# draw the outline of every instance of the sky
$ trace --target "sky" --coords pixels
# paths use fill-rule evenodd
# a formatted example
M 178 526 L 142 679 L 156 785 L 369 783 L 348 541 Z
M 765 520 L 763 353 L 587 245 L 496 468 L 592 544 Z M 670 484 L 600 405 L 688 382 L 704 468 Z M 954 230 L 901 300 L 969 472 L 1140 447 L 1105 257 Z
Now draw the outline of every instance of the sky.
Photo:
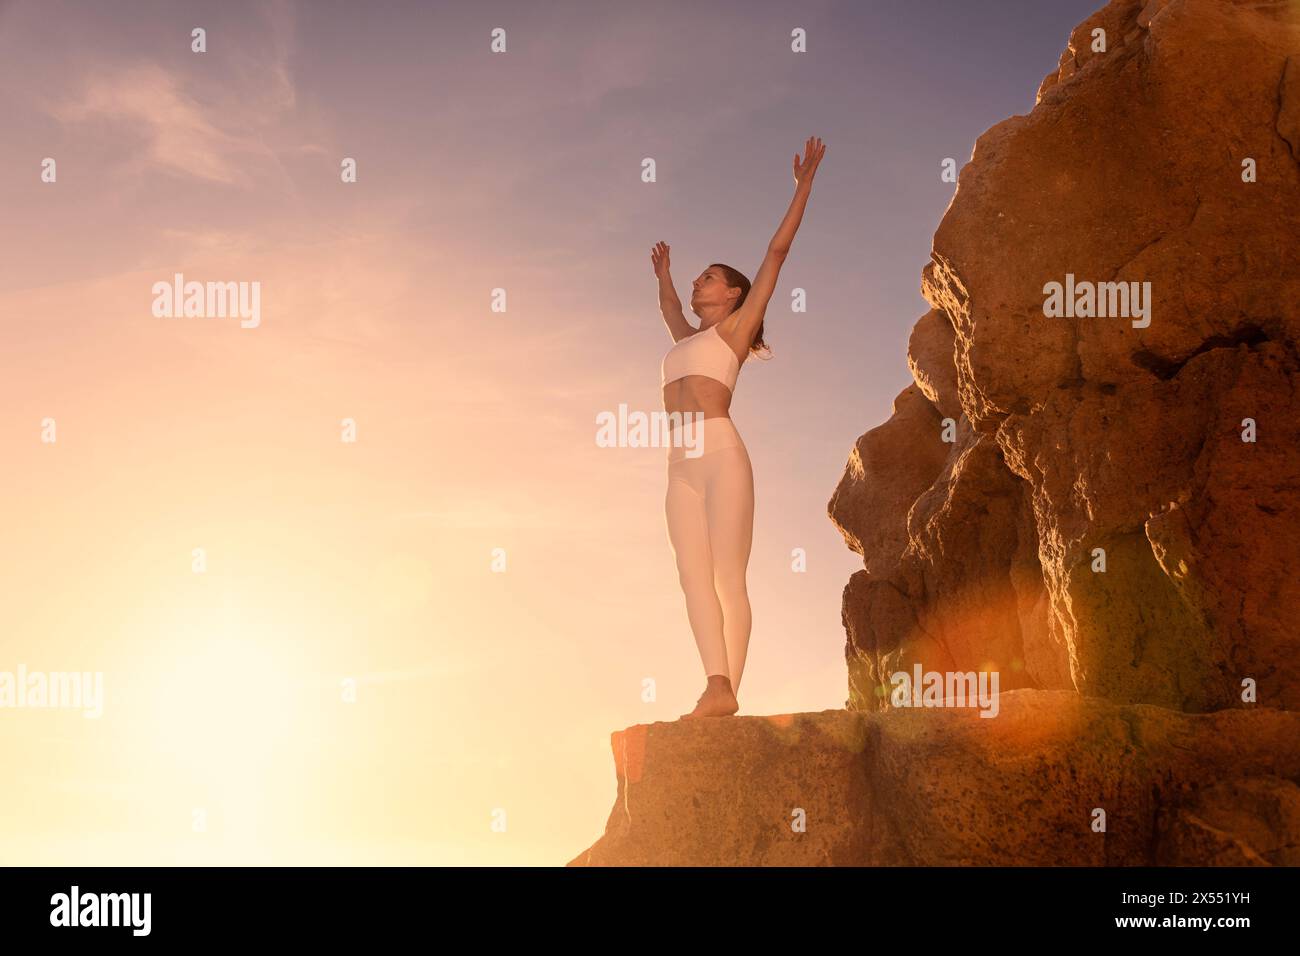
M 939 177 L 945 157 L 964 164 L 985 128 L 1033 108 L 1036 89 L 1096 0 L 634 3 L 0 3 L 0 675 L 102 674 L 100 706 L 0 706 L 0 863 L 37 865 L 248 864 L 563 865 L 600 837 L 616 791 L 609 733 L 689 712 L 705 683 L 664 527 L 664 449 L 597 446 L 598 414 L 660 409 L 660 361 L 672 341 L 659 314 L 649 249 L 667 241 L 679 296 L 712 261 L 753 274 L 794 193 L 790 162 L 810 135 L 827 143 L 804 218 L 765 317 L 772 360 L 745 362 L 730 411 L 754 462 L 757 511 L 748 580 L 755 621 L 740 695 L 741 715 L 840 709 L 847 695 L 840 591 L 860 564 L 825 512 L 857 436 L 889 418 L 893 397 L 910 383 L 905 354 L 932 235 L 955 189 Z M 159 292 L 175 277 L 258 288 L 257 316 L 159 315 Z M 790 51 L 794 29 L 806 30 L 807 52 Z M 807 312 L 791 311 L 793 290 L 805 290 Z

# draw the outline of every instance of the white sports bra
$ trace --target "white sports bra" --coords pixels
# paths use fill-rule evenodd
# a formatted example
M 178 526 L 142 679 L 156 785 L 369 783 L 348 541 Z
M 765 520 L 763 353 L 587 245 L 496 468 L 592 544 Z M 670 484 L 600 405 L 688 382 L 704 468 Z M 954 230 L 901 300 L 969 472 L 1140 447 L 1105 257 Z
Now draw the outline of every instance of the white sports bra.
M 716 323 L 708 328 L 683 338 L 674 344 L 664 358 L 662 368 L 662 386 L 690 375 L 701 375 L 721 382 L 733 393 L 740 368 L 740 361 L 736 354 L 721 336 Z

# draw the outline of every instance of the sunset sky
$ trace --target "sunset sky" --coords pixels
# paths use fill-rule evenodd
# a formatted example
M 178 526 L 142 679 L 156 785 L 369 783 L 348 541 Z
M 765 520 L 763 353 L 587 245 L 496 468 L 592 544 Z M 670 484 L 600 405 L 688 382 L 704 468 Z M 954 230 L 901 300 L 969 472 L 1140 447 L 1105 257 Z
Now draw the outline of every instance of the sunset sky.
M 977 135 L 1006 116 L 1027 112 L 1071 31 L 1101 0 L 882 0 L 816 3 L 0 3 L 0 529 L 0 670 L 103 672 L 103 717 L 68 709 L 0 708 L 0 864 L 286 863 L 563 864 L 599 837 L 616 792 L 609 733 L 688 712 L 705 684 L 664 528 L 664 450 L 596 447 L 598 413 L 660 407 L 660 362 L 671 341 L 658 312 L 649 248 L 668 241 L 679 295 L 714 260 L 752 275 L 792 195 L 791 158 L 813 134 L 829 147 L 765 322 L 774 360 L 746 362 L 731 411 L 755 466 L 756 514 L 749 583 L 755 622 L 740 696 L 742 716 L 840 708 L 847 697 L 839 594 L 859 562 L 825 514 L 856 437 L 889 417 L 892 398 L 910 382 L 905 356 L 932 234 L 954 190 L 938 175 L 944 157 L 966 163 Z M 243 329 L 237 318 L 156 318 L 151 287 L 179 272 L 188 280 L 260 283 L 260 325 Z M 808 53 L 790 52 L 792 29 L 807 30 Z M 790 312 L 792 289 L 806 289 L 808 313 Z M 341 182 L 340 162 L 356 159 L 357 182 Z M 791 571 L 792 549 L 806 549 L 807 573 Z M 193 28 L 206 30 L 207 53 L 191 52 Z M 507 53 L 490 52 L 495 27 L 506 30 Z M 640 181 L 644 158 L 655 159 L 657 182 Z M 42 182 L 44 159 L 55 159 L 56 182 Z

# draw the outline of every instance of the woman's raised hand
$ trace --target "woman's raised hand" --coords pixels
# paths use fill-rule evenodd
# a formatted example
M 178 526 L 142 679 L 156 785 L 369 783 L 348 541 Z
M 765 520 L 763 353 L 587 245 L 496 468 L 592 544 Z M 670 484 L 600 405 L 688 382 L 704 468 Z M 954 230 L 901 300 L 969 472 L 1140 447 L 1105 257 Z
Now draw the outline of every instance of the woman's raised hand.
M 661 241 L 652 248 L 651 255 L 651 260 L 655 275 L 661 278 L 668 275 L 670 266 L 669 263 L 669 257 L 670 247 L 665 243 Z
M 802 161 L 797 153 L 794 158 L 793 171 L 796 187 L 805 186 L 810 187 L 817 168 L 826 151 L 826 147 L 819 137 L 809 137 L 805 145 L 805 152 Z

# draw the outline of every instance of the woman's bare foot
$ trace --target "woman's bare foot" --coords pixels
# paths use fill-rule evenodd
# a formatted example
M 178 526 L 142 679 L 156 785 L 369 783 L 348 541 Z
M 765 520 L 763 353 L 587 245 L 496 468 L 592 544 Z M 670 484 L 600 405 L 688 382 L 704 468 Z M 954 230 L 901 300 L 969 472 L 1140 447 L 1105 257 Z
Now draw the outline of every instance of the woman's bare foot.
M 738 702 L 732 690 L 729 678 L 718 675 L 711 675 L 708 679 L 708 685 L 691 713 L 682 715 L 682 719 L 717 716 L 733 716 L 738 710 Z

